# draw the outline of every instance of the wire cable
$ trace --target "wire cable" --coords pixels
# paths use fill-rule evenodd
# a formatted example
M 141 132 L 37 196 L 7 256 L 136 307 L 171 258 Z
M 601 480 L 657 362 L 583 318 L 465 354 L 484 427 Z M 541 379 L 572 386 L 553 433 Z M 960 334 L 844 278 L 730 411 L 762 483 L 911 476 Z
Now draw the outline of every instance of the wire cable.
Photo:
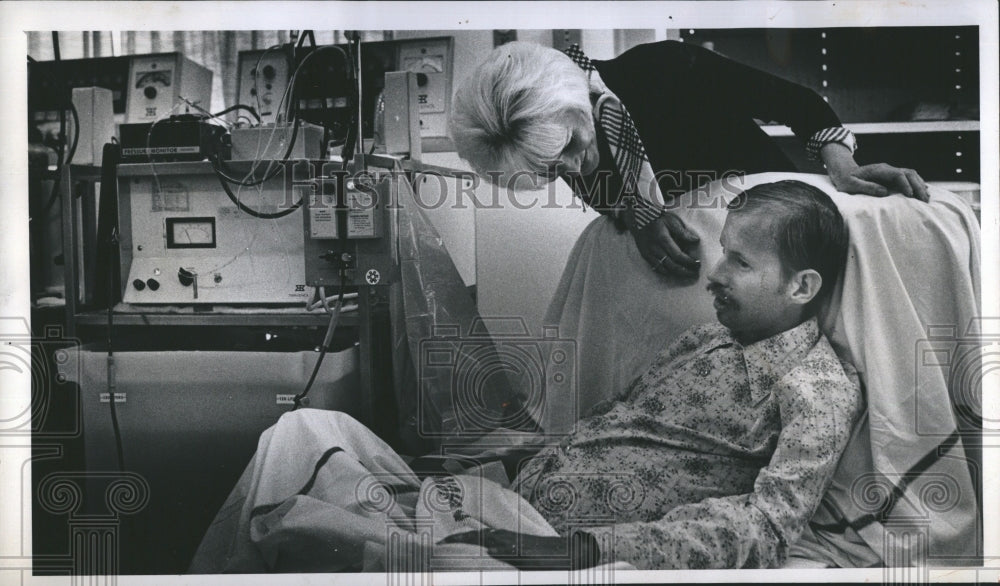
M 228 113 L 241 110 L 249 112 L 260 124 L 261 118 L 256 109 L 250 106 L 243 104 L 237 104 L 211 115 L 213 117 L 220 117 Z
M 238 179 L 229 175 L 224 163 L 219 155 L 212 158 L 213 168 L 220 179 L 232 184 L 247 187 L 251 187 L 260 185 L 274 178 L 280 172 L 283 167 L 279 164 L 272 167 L 260 178 L 247 181 L 247 177 L 252 176 L 256 169 L 256 165 L 252 165 L 249 175 L 243 179 Z M 298 134 L 300 122 L 297 116 L 292 124 L 292 133 L 287 146 L 285 153 L 279 161 L 272 161 L 272 163 L 285 163 L 290 159 Z
M 69 105 L 73 117 L 74 125 L 74 133 L 70 148 L 66 156 L 66 161 L 58 163 L 51 196 L 42 209 L 42 216 L 46 215 L 54 204 L 59 198 L 61 194 L 61 169 L 70 164 L 77 149 L 79 134 L 80 124 L 78 112 L 74 104 L 71 101 Z
M 331 314 L 331 318 L 326 331 L 319 355 L 313 370 L 304 390 L 293 398 L 293 411 L 299 409 L 312 387 L 314 383 L 333 337 L 340 315 L 343 302 L 344 291 L 346 287 L 346 274 L 342 269 L 340 272 L 340 284 L 338 297 Z M 321 287 L 320 292 L 320 296 L 324 303 L 324 307 L 327 307 L 325 301 L 326 299 L 325 292 Z
M 107 311 L 107 360 L 109 405 L 116 448 L 117 460 L 119 471 L 124 471 L 125 467 L 123 451 L 123 445 L 120 427 L 117 416 L 116 403 L 115 365 L 113 351 L 113 303 L 109 301 Z M 117 248 L 117 227 L 113 232 L 112 239 L 108 246 Z M 113 291 L 114 283 L 114 272 L 109 270 L 109 291 Z
M 260 212 L 249 207 L 242 203 L 233 192 L 226 180 L 218 170 L 216 166 L 222 162 L 220 157 L 217 152 L 213 158 L 213 168 L 216 168 L 216 175 L 219 180 L 220 184 L 228 197 L 240 210 L 256 218 L 263 219 L 272 219 L 281 218 L 290 214 L 302 207 L 304 200 L 300 198 L 292 207 L 274 213 Z
M 125 467 L 122 437 L 116 409 L 116 386 L 115 381 L 116 377 L 113 344 L 113 311 L 116 287 L 115 270 L 108 270 L 107 313 L 107 382 L 111 420 L 115 439 L 118 466 L 120 471 L 124 471 Z M 114 219 L 106 243 L 108 254 L 108 260 L 113 262 L 118 252 L 119 240 L 119 229 L 117 219 Z M 109 155 L 110 148 L 105 148 L 105 155 L 102 167 L 102 178 L 106 181 L 109 176 L 117 174 L 115 167 L 119 158 L 115 155 Z M 102 183 L 102 190 L 106 187 Z

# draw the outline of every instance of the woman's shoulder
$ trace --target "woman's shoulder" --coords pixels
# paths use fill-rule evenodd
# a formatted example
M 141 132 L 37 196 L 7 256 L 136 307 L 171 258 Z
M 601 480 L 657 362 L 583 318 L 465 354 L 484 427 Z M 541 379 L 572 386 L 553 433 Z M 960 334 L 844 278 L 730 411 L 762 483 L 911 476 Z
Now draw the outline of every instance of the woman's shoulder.
M 699 46 L 675 40 L 665 40 L 637 45 L 627 50 L 615 58 L 602 62 L 614 67 L 623 66 L 656 68 L 658 71 L 664 67 L 689 67 L 696 61 L 698 56 L 707 50 Z

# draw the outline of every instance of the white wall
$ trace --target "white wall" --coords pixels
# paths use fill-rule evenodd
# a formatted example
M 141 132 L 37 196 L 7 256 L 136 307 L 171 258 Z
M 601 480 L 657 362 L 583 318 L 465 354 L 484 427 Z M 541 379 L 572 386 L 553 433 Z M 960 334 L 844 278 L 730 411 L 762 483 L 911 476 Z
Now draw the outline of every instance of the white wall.
M 563 181 L 551 183 L 551 190 L 511 194 L 505 190 L 497 190 L 502 207 L 484 207 L 476 211 L 477 290 L 480 313 L 485 316 L 523 318 L 533 335 L 540 335 L 540 325 L 571 250 L 581 231 L 599 215 L 589 208 L 584 212 L 581 203 Z M 529 209 L 517 209 L 516 205 L 527 207 L 534 202 Z

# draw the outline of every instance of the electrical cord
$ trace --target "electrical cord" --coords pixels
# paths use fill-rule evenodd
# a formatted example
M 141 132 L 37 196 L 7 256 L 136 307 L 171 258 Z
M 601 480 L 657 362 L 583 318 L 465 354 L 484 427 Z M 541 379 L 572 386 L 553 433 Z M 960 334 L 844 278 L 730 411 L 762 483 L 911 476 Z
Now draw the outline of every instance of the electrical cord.
M 115 439 L 117 459 L 119 471 L 125 471 L 122 437 L 117 415 L 116 402 L 115 365 L 113 351 L 113 303 L 109 301 L 107 311 L 107 359 L 109 404 L 113 431 Z M 112 230 L 112 237 L 109 241 L 109 248 L 117 248 L 117 227 Z M 109 277 L 109 293 L 114 287 L 114 271 L 108 271 Z
M 301 199 L 290 208 L 274 213 L 265 213 L 256 211 L 242 203 L 232 191 L 229 184 L 245 187 L 251 187 L 260 185 L 273 178 L 283 169 L 282 165 L 277 165 L 260 179 L 254 179 L 249 181 L 245 178 L 241 180 L 231 176 L 217 152 L 211 159 L 213 170 L 230 200 L 234 202 L 238 208 L 254 217 L 262 219 L 271 219 L 283 217 L 291 213 L 303 205 L 305 201 Z M 287 95 L 289 101 L 285 106 L 287 114 L 293 121 L 292 135 L 281 161 L 282 164 L 289 160 L 296 141 L 300 124 L 300 118 L 297 113 L 297 101 L 295 97 L 296 86 L 299 73 L 309 61 L 317 54 L 330 49 L 336 50 L 343 58 L 345 67 L 350 71 L 351 61 L 347 53 L 335 44 L 316 48 L 302 59 L 290 77 Z
M 292 112 L 293 124 L 292 133 L 285 152 L 280 160 L 282 164 L 288 161 L 294 148 L 297 139 L 300 123 L 294 99 L 294 88 L 298 66 L 290 78 L 288 87 L 282 97 L 277 109 L 279 111 L 286 107 L 286 97 L 293 108 Z M 244 187 L 251 187 L 260 185 L 273 178 L 282 170 L 282 165 L 272 166 L 274 161 L 269 164 L 269 169 L 262 178 L 247 181 L 247 178 L 237 179 L 229 174 L 221 159 L 213 159 L 213 168 L 219 178 L 232 184 Z M 255 70 L 259 68 L 265 54 L 276 47 L 271 47 L 264 51 L 258 59 Z M 257 166 L 257 161 L 252 167 L 254 171 Z M 256 90 L 257 80 L 255 76 L 254 82 Z M 277 120 L 274 128 L 277 129 Z
M 349 107 L 352 113 L 352 117 L 341 153 L 344 168 L 346 169 L 348 163 L 354 156 L 358 136 L 357 126 L 360 121 L 356 119 L 358 109 L 360 101 L 360 85 L 358 82 L 359 71 L 352 74 L 353 90 L 350 96 L 350 100 Z M 360 53 L 360 48 L 355 48 L 351 42 L 348 45 L 349 54 L 345 53 L 348 67 L 352 71 L 354 71 L 355 63 L 355 49 Z
M 66 154 L 66 161 L 60 161 L 57 168 L 51 195 L 42 210 L 43 215 L 47 214 L 55 202 L 59 199 L 61 192 L 60 188 L 61 184 L 61 170 L 71 164 L 73 158 L 77 149 L 80 129 L 80 124 L 78 112 L 74 104 L 69 104 L 74 123 L 74 133 L 70 148 Z M 62 117 L 65 117 L 65 112 L 61 111 Z M 62 158 L 62 154 L 60 154 L 60 159 Z
M 304 390 L 293 398 L 293 411 L 299 409 L 314 383 L 333 337 L 340 315 L 343 303 L 344 291 L 346 287 L 346 274 L 342 269 L 339 274 L 340 280 L 339 293 L 331 314 L 331 318 L 326 331 L 319 355 L 313 370 Z M 320 296 L 323 301 L 324 309 L 330 310 L 326 300 L 325 292 L 321 287 Z
M 290 214 L 302 207 L 304 200 L 300 199 L 291 207 L 281 211 L 272 213 L 260 212 L 249 207 L 242 203 L 233 192 L 226 180 L 216 166 L 221 164 L 221 158 L 217 152 L 213 159 L 213 168 L 216 169 L 216 175 L 219 180 L 220 184 L 228 197 L 239 209 L 255 218 L 264 219 L 272 219 L 281 218 Z
M 237 104 L 211 115 L 213 117 L 220 117 L 228 113 L 241 110 L 248 112 L 260 123 L 262 119 L 255 108 L 244 104 Z
M 212 159 L 213 168 L 220 179 L 231 184 L 247 187 L 251 187 L 260 185 L 274 178 L 284 168 L 280 165 L 275 165 L 271 170 L 266 172 L 262 178 L 249 181 L 246 178 L 242 179 L 238 179 L 230 175 L 223 162 L 221 157 L 217 156 Z M 288 161 L 294 148 L 299 130 L 300 122 L 297 116 L 293 123 L 292 133 L 285 152 L 279 162 L 284 163 Z
M 111 419 L 115 440 L 117 459 L 119 470 L 123 472 L 125 468 L 123 445 L 120 426 L 118 421 L 115 398 L 116 392 L 115 380 L 116 376 L 113 348 L 113 311 L 116 287 L 115 270 L 108 270 L 107 309 L 107 384 Z M 118 157 L 110 147 L 105 147 L 102 169 L 102 180 L 107 181 L 116 175 L 115 167 L 118 161 Z M 108 260 L 114 262 L 119 244 L 119 231 L 117 219 L 114 219 L 107 240 Z M 106 185 L 115 185 L 112 181 Z M 117 215 L 111 213 L 110 218 Z M 102 190 L 106 187 L 102 183 Z
M 285 48 L 287 45 L 273 45 L 263 51 L 259 57 L 252 71 L 253 83 L 252 93 L 259 112 L 263 111 L 259 86 L 259 78 L 257 74 L 261 69 L 261 64 L 269 52 Z M 269 148 L 282 120 L 282 112 L 286 101 L 291 93 L 291 84 L 287 83 L 275 110 L 273 127 L 264 148 Z M 258 137 L 257 148 L 251 169 L 238 185 L 243 186 L 247 179 L 255 174 L 261 162 L 261 138 Z M 265 173 L 265 180 L 274 177 L 283 168 L 279 165 L 272 174 L 271 170 L 274 165 L 274 160 L 268 162 L 268 169 Z M 297 128 L 293 128 L 293 133 L 289 145 L 289 149 L 281 162 L 288 161 L 297 136 Z M 287 47 L 290 54 L 294 54 L 294 47 L 289 44 Z

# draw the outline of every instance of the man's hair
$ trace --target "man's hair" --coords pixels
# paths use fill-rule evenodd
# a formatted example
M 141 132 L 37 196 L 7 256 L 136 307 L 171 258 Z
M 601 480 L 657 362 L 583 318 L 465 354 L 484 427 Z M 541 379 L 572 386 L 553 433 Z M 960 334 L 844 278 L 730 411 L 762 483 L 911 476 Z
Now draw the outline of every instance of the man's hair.
M 592 125 L 592 108 L 589 98 L 589 84 L 585 73 L 568 56 L 554 49 L 526 42 L 510 42 L 494 49 L 460 86 L 454 96 L 449 130 L 459 156 L 467 161 L 482 176 L 489 177 L 491 172 L 508 176 L 519 171 L 546 176 L 551 162 L 557 160 L 566 144 L 567 129 L 578 124 Z
M 760 227 L 762 233 L 769 233 L 773 239 L 786 276 L 801 270 L 810 269 L 817 271 L 823 280 L 820 292 L 806 307 L 808 314 L 815 314 L 824 301 L 830 297 L 844 269 L 848 253 L 849 239 L 847 227 L 839 210 L 828 194 L 813 186 L 794 179 L 756 185 L 742 192 L 728 205 L 729 213 L 760 213 L 762 218 L 769 218 L 769 224 Z

